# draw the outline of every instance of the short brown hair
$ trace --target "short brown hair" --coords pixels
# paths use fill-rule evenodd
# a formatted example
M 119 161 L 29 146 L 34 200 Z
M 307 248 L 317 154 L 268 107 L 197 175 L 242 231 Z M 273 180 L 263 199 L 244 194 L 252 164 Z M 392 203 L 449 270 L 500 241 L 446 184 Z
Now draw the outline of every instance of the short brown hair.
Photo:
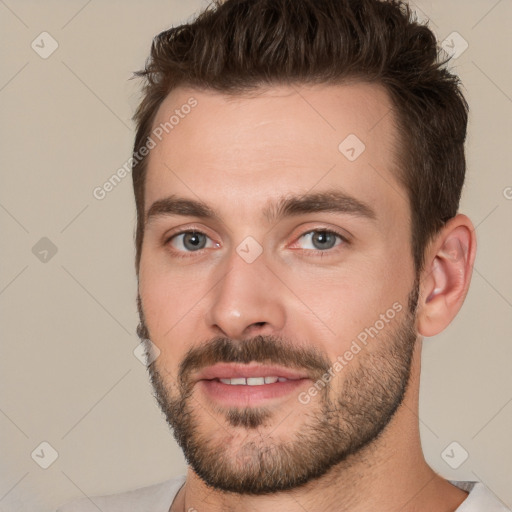
M 133 153 L 138 154 L 150 134 L 157 110 L 170 91 L 181 85 L 236 95 L 266 86 L 291 84 L 342 83 L 349 80 L 380 84 L 388 91 L 396 117 L 400 147 L 400 170 L 398 178 L 408 192 L 412 221 L 411 247 L 417 273 L 423 268 L 425 247 L 442 226 L 457 213 L 465 174 L 464 146 L 469 108 L 459 87 L 459 79 L 447 70 L 431 30 L 416 20 L 407 4 L 398 0 L 214 0 L 193 22 L 168 29 L 154 38 L 145 69 L 134 74 L 145 78 L 142 101 L 134 116 L 137 129 Z M 144 228 L 144 188 L 147 157 L 133 162 L 132 174 L 137 212 L 136 245 L 136 268 L 138 276 Z

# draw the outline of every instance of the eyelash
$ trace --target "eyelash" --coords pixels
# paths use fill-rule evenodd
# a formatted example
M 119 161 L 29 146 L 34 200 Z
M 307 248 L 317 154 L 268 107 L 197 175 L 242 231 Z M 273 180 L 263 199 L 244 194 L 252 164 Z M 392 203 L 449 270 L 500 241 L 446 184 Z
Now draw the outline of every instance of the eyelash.
M 331 229 L 318 228 L 318 229 L 309 230 L 300 235 L 296 240 L 299 240 L 306 235 L 313 233 L 333 234 L 334 235 L 341 239 L 342 243 L 337 245 L 330 249 L 322 250 L 310 250 L 308 249 L 304 250 L 309 255 L 315 257 L 322 257 L 327 253 L 337 252 L 334 248 L 342 246 L 349 245 L 350 241 L 338 231 Z M 164 245 L 169 245 L 172 240 L 178 236 L 190 233 L 195 233 L 203 235 L 209 238 L 207 234 L 197 229 L 188 229 L 173 234 L 165 241 Z M 200 254 L 205 249 L 201 249 L 197 251 L 178 251 L 172 250 L 174 255 L 179 258 L 186 258 L 198 253 Z

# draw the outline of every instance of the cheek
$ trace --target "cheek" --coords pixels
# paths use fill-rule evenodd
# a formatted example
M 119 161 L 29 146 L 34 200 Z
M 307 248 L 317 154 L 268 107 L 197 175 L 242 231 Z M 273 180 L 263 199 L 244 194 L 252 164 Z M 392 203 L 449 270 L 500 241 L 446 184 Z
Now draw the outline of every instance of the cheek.
M 202 295 L 198 289 L 194 287 L 190 280 L 179 276 L 174 273 L 157 271 L 156 265 L 146 265 L 142 259 L 139 276 L 139 290 L 146 323 L 150 334 L 151 340 L 159 349 L 163 360 L 172 365 L 174 360 L 178 364 L 188 347 L 186 342 L 194 338 L 194 333 L 190 331 L 190 326 L 198 325 L 193 319 L 195 307 L 199 302 Z
M 321 273 L 305 278 L 290 274 L 291 286 L 295 294 L 306 305 L 305 316 L 297 323 L 302 323 L 301 330 L 313 339 L 317 339 L 327 352 L 330 359 L 334 360 L 348 349 L 355 338 L 377 322 L 380 327 L 382 314 L 395 317 L 396 310 L 406 310 L 409 290 L 407 272 L 400 273 L 397 268 L 384 264 L 380 266 L 373 260 L 361 261 L 349 268 L 326 274 Z
M 189 313 L 200 300 L 204 293 L 199 284 L 202 278 L 192 271 L 191 267 L 186 267 L 178 265 L 172 265 L 169 258 L 164 249 L 157 247 L 156 242 L 145 240 L 146 244 L 143 248 L 140 265 L 139 280 L 139 289 L 147 322 L 153 336 L 159 338 L 166 333 L 183 317 Z

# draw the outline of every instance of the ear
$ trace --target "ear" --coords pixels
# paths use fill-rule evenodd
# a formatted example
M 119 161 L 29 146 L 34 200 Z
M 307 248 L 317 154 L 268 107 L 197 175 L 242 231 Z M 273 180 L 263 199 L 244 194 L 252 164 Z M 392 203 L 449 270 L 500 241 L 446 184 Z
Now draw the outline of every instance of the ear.
M 448 222 L 427 249 L 425 256 L 425 265 L 420 277 L 420 301 L 418 305 L 417 324 L 418 332 L 422 335 L 428 337 L 436 335 L 447 327 L 461 308 L 469 288 L 476 252 L 476 240 L 475 229 L 468 217 L 462 214 L 458 214 Z

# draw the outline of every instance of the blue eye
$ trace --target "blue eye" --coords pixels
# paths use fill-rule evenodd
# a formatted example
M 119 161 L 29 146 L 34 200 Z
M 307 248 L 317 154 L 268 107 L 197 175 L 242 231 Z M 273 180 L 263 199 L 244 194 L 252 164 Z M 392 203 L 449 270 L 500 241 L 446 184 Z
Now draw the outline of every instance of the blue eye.
M 185 252 L 195 252 L 200 250 L 206 248 L 206 244 L 209 237 L 203 233 L 198 231 L 186 231 L 176 234 L 167 241 L 176 248 L 179 252 L 183 252 L 173 243 L 176 241 L 177 245 L 181 245 L 185 248 Z
M 313 230 L 307 233 L 306 233 L 299 238 L 299 240 L 303 239 L 307 239 L 310 245 L 310 249 L 317 251 L 325 251 L 329 250 L 347 240 L 339 234 L 333 231 L 325 230 Z M 336 243 L 338 238 L 340 241 Z

